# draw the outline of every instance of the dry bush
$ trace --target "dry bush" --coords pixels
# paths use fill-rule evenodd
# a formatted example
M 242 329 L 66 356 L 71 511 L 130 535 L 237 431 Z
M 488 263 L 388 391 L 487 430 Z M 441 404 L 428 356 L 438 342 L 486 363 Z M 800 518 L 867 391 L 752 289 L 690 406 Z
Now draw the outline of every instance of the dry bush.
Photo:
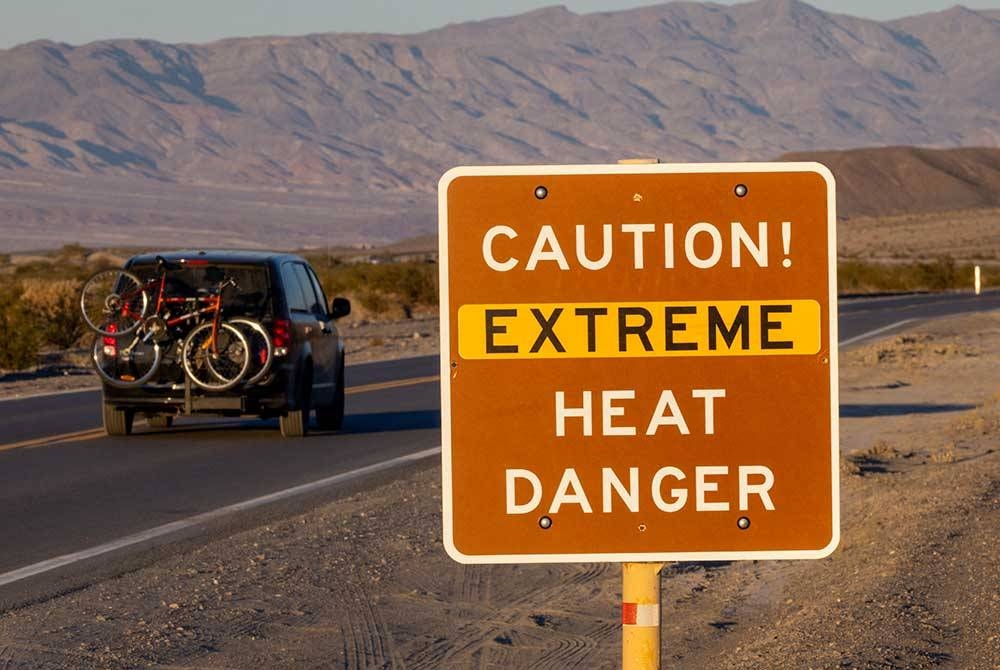
M 85 327 L 80 313 L 79 298 L 82 281 L 71 279 L 50 280 L 36 279 L 29 279 L 22 282 L 23 290 L 22 301 L 33 315 L 36 326 L 40 333 L 42 342 L 57 348 L 64 349 L 73 347 L 85 332 Z
M 28 368 L 36 364 L 40 338 L 38 329 L 34 325 L 34 317 L 21 298 L 21 288 L 17 283 L 0 287 L 0 369 L 13 370 L 20 370 Z
M 95 272 L 103 269 L 123 267 L 126 261 L 126 257 L 109 252 L 103 251 L 96 251 L 86 256 L 86 264 L 91 271 Z
M 855 463 L 878 462 L 886 462 L 909 456 L 887 441 L 880 439 L 874 442 L 868 449 L 856 449 L 851 451 L 848 458 Z
M 931 262 L 879 263 L 864 262 L 855 260 L 841 260 L 838 264 L 838 291 L 843 294 L 859 293 L 913 291 L 938 291 L 971 287 L 972 268 L 969 264 L 958 265 L 950 257 L 943 257 Z
M 980 407 L 973 411 L 963 414 L 953 425 L 954 429 L 966 434 L 983 435 L 1000 434 L 1000 392 L 988 400 Z
M 851 457 L 846 457 L 842 456 L 840 460 L 840 474 L 854 476 L 862 474 L 862 469 L 858 462 Z
M 875 441 L 865 454 L 869 457 L 884 461 L 893 460 L 905 456 L 902 452 L 893 445 L 884 440 L 880 439 Z
M 319 277 L 328 296 L 345 295 L 354 295 L 365 309 L 375 315 L 382 315 L 393 311 L 396 307 L 400 308 L 405 316 L 410 316 L 416 308 L 437 307 L 438 297 L 437 274 L 439 268 L 435 264 L 411 262 L 396 263 L 321 264 L 316 267 Z
M 931 452 L 930 459 L 933 463 L 940 464 L 954 463 L 956 459 L 955 452 L 955 448 L 954 444 L 949 444 L 944 447 Z

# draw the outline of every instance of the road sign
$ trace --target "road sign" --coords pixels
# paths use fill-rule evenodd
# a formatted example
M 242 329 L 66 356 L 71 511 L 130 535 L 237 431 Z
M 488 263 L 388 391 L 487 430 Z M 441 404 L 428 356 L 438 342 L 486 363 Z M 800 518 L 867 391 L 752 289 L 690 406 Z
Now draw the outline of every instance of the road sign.
M 439 184 L 444 544 L 452 558 L 465 563 L 716 560 L 825 557 L 839 541 L 835 198 L 833 175 L 817 163 L 751 163 L 578 166 L 469 167 L 450 169 Z

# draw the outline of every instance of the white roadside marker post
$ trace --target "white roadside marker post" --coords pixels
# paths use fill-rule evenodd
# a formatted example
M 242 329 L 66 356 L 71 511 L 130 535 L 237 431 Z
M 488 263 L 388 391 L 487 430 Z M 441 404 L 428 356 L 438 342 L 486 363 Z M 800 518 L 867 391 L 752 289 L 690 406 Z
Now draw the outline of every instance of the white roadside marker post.
M 974 268 L 974 287 L 975 295 L 979 296 L 981 293 L 982 284 L 981 279 L 981 268 L 978 264 Z

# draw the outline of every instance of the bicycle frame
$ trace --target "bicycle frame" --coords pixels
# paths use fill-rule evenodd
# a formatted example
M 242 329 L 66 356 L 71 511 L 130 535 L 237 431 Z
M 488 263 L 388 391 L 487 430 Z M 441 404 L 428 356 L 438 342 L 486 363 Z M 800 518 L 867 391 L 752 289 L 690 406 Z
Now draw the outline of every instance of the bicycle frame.
M 144 281 L 137 289 L 123 293 L 115 293 L 108 296 L 105 303 L 110 312 L 113 307 L 119 316 L 138 321 L 148 319 L 145 315 L 146 309 L 139 312 L 134 311 L 130 306 L 139 295 L 150 293 L 155 290 L 156 299 L 154 308 L 150 316 L 155 316 L 159 314 L 166 303 L 187 300 L 184 298 L 176 299 L 166 296 L 166 282 L 168 270 L 164 263 L 158 275 Z M 115 305 L 120 302 L 120 306 Z
M 235 286 L 235 282 L 231 278 L 219 283 L 216 293 L 207 296 L 194 298 L 165 295 L 166 269 L 158 277 L 147 281 L 146 287 L 157 284 L 157 291 L 156 308 L 151 316 L 145 318 L 146 324 L 152 319 L 159 318 L 165 306 L 183 304 L 194 302 L 205 303 L 204 307 L 191 310 L 177 317 L 163 319 L 166 328 L 173 328 L 193 319 L 197 319 L 209 313 L 213 315 L 213 326 L 211 336 L 203 345 L 205 349 L 211 348 L 211 353 L 217 355 L 217 333 L 221 322 L 222 302 L 222 291 L 228 286 Z M 121 349 L 126 355 L 140 343 L 147 341 L 153 334 L 153 330 L 148 328 L 143 325 L 130 345 Z
M 232 284 L 231 280 L 226 280 L 218 287 L 218 293 L 202 298 L 194 298 L 193 300 L 202 301 L 208 304 L 204 307 L 187 313 L 173 319 L 166 320 L 167 327 L 172 327 L 205 314 L 212 313 L 212 330 L 210 338 L 202 345 L 203 350 L 211 350 L 212 354 L 218 355 L 217 336 L 221 321 L 222 305 L 222 291 L 227 284 Z M 164 303 L 186 302 L 192 299 L 184 298 L 167 298 Z
M 161 364 L 165 346 L 172 351 L 175 343 L 185 371 L 198 385 L 209 391 L 226 390 L 245 376 L 250 362 L 248 341 L 240 331 L 222 319 L 223 295 L 226 288 L 238 286 L 233 277 L 226 277 L 209 290 L 194 296 L 183 289 L 184 295 L 168 295 L 168 273 L 179 267 L 158 256 L 156 276 L 146 279 L 125 270 L 128 280 L 122 275 L 103 300 L 104 314 L 118 314 L 105 327 L 94 326 L 89 316 L 88 285 L 100 286 L 100 272 L 85 284 L 81 299 L 81 306 L 88 324 L 103 337 L 103 347 L 96 341 L 93 357 L 99 372 L 109 384 L 143 383 L 152 377 Z M 180 288 L 187 285 L 179 276 Z M 124 330 L 117 325 L 126 322 Z M 206 371 L 210 378 L 202 378 Z

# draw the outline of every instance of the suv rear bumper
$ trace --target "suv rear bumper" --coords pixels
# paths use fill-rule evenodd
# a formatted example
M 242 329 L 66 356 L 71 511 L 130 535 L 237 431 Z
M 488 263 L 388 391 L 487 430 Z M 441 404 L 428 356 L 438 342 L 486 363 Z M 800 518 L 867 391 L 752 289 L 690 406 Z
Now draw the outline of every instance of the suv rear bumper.
M 188 414 L 201 413 L 234 415 L 251 414 L 270 416 L 281 414 L 289 408 L 289 398 L 285 390 L 287 385 L 279 375 L 267 384 L 235 389 L 220 393 L 207 393 L 191 384 L 166 384 L 146 385 L 135 388 L 119 388 L 103 385 L 104 403 L 120 408 L 152 413 Z

